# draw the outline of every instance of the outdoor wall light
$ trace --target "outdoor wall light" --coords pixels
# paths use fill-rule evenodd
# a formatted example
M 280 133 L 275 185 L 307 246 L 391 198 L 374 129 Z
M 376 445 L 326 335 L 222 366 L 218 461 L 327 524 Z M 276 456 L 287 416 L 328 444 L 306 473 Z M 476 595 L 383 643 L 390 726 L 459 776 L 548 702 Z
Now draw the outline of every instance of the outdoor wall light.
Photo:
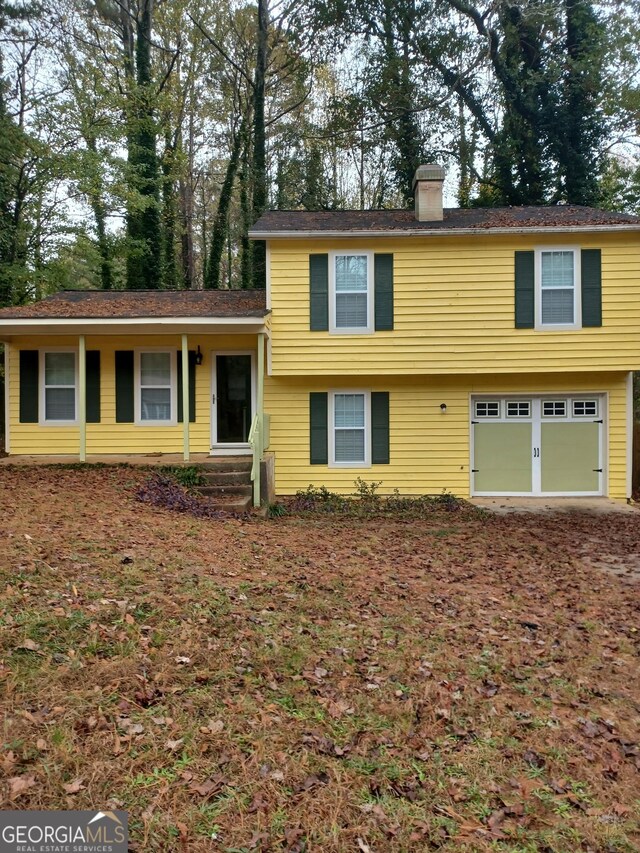
M 441 403 L 440 406 L 441 411 L 443 414 L 446 413 L 447 407 L 446 403 Z
M 203 361 L 203 355 L 200 348 L 200 345 L 198 345 L 195 357 L 195 364 L 199 366 L 202 365 Z

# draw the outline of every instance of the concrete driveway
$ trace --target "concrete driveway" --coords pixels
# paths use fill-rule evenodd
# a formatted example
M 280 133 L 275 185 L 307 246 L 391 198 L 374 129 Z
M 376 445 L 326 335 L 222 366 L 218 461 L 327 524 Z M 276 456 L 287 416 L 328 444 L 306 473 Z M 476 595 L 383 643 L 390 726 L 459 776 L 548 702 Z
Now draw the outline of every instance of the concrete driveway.
M 473 505 L 500 514 L 523 513 L 544 514 L 582 512 L 600 514 L 625 513 L 637 513 L 639 509 L 638 505 L 603 497 L 565 498 L 487 497 L 477 497 L 470 500 Z

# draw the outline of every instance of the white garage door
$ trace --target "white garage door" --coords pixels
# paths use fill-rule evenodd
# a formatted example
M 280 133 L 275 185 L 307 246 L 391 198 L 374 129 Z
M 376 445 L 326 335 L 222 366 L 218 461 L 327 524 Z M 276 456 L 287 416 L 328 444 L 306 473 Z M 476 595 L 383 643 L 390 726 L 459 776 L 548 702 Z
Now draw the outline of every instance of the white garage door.
M 603 495 L 604 477 L 603 466 L 604 398 L 600 395 L 560 396 L 523 396 L 514 397 L 477 397 L 472 399 L 472 495 L 530 495 L 534 496 Z

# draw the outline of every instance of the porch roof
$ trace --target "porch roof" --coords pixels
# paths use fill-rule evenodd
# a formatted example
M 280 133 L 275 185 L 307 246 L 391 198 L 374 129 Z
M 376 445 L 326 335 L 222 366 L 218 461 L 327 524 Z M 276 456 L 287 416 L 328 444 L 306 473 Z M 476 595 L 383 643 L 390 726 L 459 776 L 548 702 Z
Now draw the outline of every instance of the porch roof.
M 61 291 L 29 305 L 14 306 L 0 310 L 0 339 L 7 340 L 18 334 L 115 334 L 185 333 L 246 332 L 263 330 L 267 313 L 265 291 L 222 290 L 183 291 Z

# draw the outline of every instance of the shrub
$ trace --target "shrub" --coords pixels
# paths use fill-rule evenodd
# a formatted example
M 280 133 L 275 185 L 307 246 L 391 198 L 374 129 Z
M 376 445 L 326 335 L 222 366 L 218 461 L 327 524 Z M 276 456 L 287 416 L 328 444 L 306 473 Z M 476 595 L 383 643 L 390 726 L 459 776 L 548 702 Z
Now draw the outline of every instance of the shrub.
M 384 498 L 377 493 L 382 481 L 366 482 L 360 476 L 354 481 L 355 491 L 352 496 L 345 496 L 330 491 L 324 486 L 309 485 L 305 490 L 300 490 L 286 503 L 286 510 L 291 513 L 306 514 L 338 514 L 353 517 L 363 517 L 372 515 L 393 516 L 403 515 L 422 516 L 438 511 L 456 512 L 465 509 L 471 509 L 470 505 L 445 491 L 438 495 L 404 496 L 396 489 L 391 496 Z M 272 515 L 280 515 L 285 513 L 277 512 Z
M 163 466 L 159 468 L 160 473 L 174 478 L 178 483 L 186 488 L 191 488 L 204 484 L 204 478 L 199 469 L 194 466 Z

